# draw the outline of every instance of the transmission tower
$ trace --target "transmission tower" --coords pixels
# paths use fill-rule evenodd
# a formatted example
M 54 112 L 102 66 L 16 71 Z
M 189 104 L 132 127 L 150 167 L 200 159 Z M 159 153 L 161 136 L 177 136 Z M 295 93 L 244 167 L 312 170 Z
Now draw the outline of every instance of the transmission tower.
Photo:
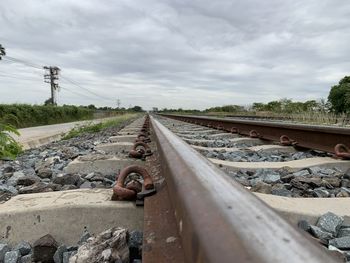
M 53 105 L 57 105 L 57 99 L 56 92 L 60 91 L 59 90 L 58 79 L 60 78 L 58 77 L 60 70 L 60 68 L 51 66 L 47 67 L 47 66 L 42 67 L 46 70 L 44 77 L 44 82 L 46 83 L 50 83 L 51 89 L 51 102 Z

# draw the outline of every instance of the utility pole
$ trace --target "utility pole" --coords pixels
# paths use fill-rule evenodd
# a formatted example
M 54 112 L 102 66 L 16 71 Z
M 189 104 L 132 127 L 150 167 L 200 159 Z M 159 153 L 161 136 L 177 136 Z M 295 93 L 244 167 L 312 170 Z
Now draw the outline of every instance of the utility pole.
M 0 44 L 0 60 L 3 58 L 1 57 L 6 55 L 6 53 L 5 48 Z
M 118 109 L 120 109 L 120 105 L 121 105 L 120 99 L 117 99 L 117 105 Z
M 48 66 L 44 66 L 44 68 L 46 71 L 44 77 L 44 82 L 46 83 L 50 83 L 51 89 L 51 104 L 56 105 L 57 105 L 57 102 L 56 91 L 58 92 L 59 87 L 57 82 L 59 78 L 58 75 L 60 71 L 60 68 L 51 66 L 47 67 Z

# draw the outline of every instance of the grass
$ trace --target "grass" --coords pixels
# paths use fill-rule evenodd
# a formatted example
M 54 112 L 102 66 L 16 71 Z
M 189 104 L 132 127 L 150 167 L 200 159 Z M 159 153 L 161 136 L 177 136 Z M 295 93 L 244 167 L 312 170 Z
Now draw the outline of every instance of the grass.
M 22 146 L 13 138 L 12 134 L 19 135 L 20 135 L 18 131 L 13 124 L 13 123 L 17 123 L 17 118 L 13 115 L 7 115 L 0 119 L 0 159 L 15 159 L 18 154 L 22 152 Z
M 108 128 L 118 126 L 122 123 L 128 120 L 135 118 L 139 114 L 126 114 L 119 116 L 107 121 L 102 122 L 95 124 L 91 122 L 86 124 L 82 126 L 78 126 L 69 131 L 62 139 L 70 139 L 79 136 L 83 134 L 92 133 L 96 133 Z
M 6 116 L 10 115 L 15 116 L 18 121 L 13 125 L 17 128 L 21 128 L 60 123 L 89 119 L 93 119 L 94 110 L 89 109 L 81 107 L 70 105 L 59 106 L 45 105 L 16 104 L 0 104 L 0 119 L 2 119 Z

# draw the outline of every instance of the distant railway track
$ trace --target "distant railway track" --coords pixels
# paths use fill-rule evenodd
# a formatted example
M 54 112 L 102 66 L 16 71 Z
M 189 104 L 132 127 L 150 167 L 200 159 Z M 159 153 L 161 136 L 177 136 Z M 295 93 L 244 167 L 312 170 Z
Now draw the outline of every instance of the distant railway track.
M 350 145 L 350 129 L 338 127 L 297 124 L 255 121 L 250 120 L 230 119 L 196 116 L 170 115 L 162 115 L 173 119 L 184 121 L 230 132 L 270 141 L 279 141 L 284 145 L 291 145 L 324 151 L 336 154 L 338 157 L 345 158 L 350 158 L 349 148 L 346 146 Z

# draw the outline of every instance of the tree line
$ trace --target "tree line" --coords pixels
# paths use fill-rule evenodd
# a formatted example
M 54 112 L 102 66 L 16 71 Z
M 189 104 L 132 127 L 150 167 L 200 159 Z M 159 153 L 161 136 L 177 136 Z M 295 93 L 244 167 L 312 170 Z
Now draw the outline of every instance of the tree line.
M 248 106 L 234 105 L 229 105 L 213 107 L 201 111 L 193 109 L 187 109 L 185 110 L 181 108 L 177 109 L 169 109 L 165 108 L 159 111 L 162 112 L 192 113 L 226 112 L 228 113 L 251 112 L 263 112 L 286 113 L 320 112 L 340 114 L 345 113 L 350 113 L 350 76 L 346 76 L 340 80 L 338 84 L 331 87 L 327 100 L 323 99 L 317 100 L 310 100 L 303 102 L 295 102 L 290 99 L 283 99 L 271 101 L 267 103 L 256 102 Z

